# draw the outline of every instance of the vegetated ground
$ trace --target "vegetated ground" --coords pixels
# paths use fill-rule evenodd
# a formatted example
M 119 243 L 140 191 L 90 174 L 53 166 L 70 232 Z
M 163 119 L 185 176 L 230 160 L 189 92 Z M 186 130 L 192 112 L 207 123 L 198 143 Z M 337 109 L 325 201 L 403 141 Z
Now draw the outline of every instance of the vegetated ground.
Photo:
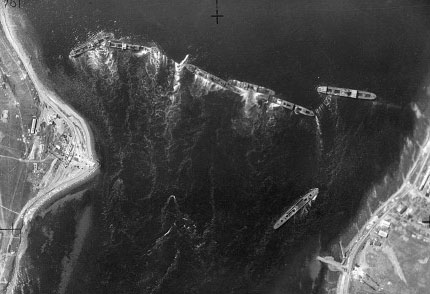
M 36 116 L 39 112 L 37 105 L 37 97 L 28 78 L 21 73 L 19 64 L 14 63 L 12 57 L 14 53 L 9 46 L 2 31 L 0 30 L 1 45 L 0 74 L 0 116 L 1 114 L 0 124 L 0 204 L 12 210 L 19 212 L 23 205 L 32 197 L 30 184 L 27 181 L 28 172 L 32 169 L 29 164 L 14 160 L 23 158 L 27 148 L 31 148 L 31 143 L 25 143 L 22 136 L 26 136 L 30 140 L 28 130 L 30 129 L 33 116 Z M 2 217 L 2 226 L 11 227 L 15 215 L 5 209 L 1 209 Z

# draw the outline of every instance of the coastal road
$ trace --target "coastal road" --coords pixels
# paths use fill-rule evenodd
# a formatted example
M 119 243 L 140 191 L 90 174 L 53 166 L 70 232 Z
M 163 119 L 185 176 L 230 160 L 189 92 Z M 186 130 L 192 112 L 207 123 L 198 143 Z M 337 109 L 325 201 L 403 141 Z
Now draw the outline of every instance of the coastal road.
M 14 23 L 14 20 L 6 9 L 0 8 L 0 20 L 2 27 L 7 39 L 20 59 L 14 60 L 18 64 L 22 62 L 25 72 L 33 83 L 41 101 L 45 103 L 61 116 L 66 122 L 71 130 L 72 136 L 71 142 L 74 146 L 75 154 L 78 154 L 82 160 L 86 164 L 86 168 L 78 169 L 55 182 L 50 184 L 33 198 L 28 201 L 20 212 L 15 221 L 14 227 L 22 227 L 21 234 L 22 238 L 18 248 L 16 256 L 10 256 L 5 258 L 13 258 L 12 264 L 13 269 L 9 268 L 3 268 L 1 272 L 0 280 L 10 277 L 7 293 L 12 293 L 17 280 L 17 276 L 19 269 L 20 260 L 25 251 L 27 244 L 26 233 L 34 217 L 46 203 L 58 200 L 56 196 L 61 197 L 65 191 L 75 186 L 81 185 L 96 174 L 99 169 L 99 165 L 94 150 L 94 144 L 91 132 L 84 119 L 75 112 L 71 107 L 64 103 L 56 93 L 48 88 L 42 81 L 36 73 L 28 55 L 21 42 L 20 35 L 26 33 L 22 28 L 18 28 L 20 24 Z M 5 245 L 1 247 L 2 253 L 5 249 Z M 13 241 L 11 237 L 9 244 Z M 12 270 L 13 273 L 7 272 Z
M 378 215 L 378 220 L 368 229 L 366 229 L 368 223 L 366 223 L 350 243 L 348 246 L 350 250 L 347 257 L 346 270 L 340 277 L 336 293 L 339 294 L 348 294 L 353 266 L 357 254 L 369 235 L 378 225 L 381 219 L 387 214 L 397 205 L 397 199 L 401 199 L 405 195 L 414 190 L 418 190 L 418 185 L 419 176 L 424 170 L 425 166 L 429 164 L 430 154 L 430 141 L 428 136 L 424 143 L 420 148 L 420 153 L 403 181 L 402 186 L 379 207 L 372 215 L 369 220 Z

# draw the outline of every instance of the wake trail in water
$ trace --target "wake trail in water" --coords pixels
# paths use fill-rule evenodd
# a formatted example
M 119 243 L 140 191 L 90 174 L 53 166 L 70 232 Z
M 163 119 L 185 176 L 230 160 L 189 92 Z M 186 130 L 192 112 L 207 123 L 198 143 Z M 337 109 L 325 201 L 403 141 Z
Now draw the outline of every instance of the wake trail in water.
M 323 145 L 322 132 L 321 128 L 320 119 L 318 115 L 315 116 L 316 128 L 317 126 L 316 132 L 316 136 L 318 147 L 318 149 L 317 147 L 319 157 L 321 157 L 321 153 L 323 152 Z

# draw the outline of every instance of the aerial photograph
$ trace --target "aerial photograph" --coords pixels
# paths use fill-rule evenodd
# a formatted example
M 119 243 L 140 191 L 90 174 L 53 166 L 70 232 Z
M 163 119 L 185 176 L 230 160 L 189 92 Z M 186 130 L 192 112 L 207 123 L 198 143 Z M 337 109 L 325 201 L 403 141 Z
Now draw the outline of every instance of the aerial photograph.
M 424 0 L 38 0 L 0 0 L 0 294 L 372 294 L 430 294 L 430 1 Z

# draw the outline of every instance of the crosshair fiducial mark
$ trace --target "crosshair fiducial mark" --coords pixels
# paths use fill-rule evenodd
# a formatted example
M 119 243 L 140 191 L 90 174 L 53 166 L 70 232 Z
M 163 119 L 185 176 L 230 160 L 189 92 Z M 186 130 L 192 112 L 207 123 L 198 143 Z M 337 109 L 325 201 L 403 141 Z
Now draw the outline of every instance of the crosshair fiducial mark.
M 0 231 L 19 231 L 21 234 L 21 228 L 16 228 L 10 227 L 12 228 L 0 228 Z
M 430 228 L 430 216 L 429 214 L 428 220 L 423 220 L 422 223 L 427 224 L 428 224 Z
M 224 17 L 224 15 L 219 14 L 218 9 L 218 0 L 216 0 L 216 13 L 215 15 L 211 15 L 211 17 L 215 17 L 216 18 L 216 22 L 218 25 L 219 21 L 219 17 Z

